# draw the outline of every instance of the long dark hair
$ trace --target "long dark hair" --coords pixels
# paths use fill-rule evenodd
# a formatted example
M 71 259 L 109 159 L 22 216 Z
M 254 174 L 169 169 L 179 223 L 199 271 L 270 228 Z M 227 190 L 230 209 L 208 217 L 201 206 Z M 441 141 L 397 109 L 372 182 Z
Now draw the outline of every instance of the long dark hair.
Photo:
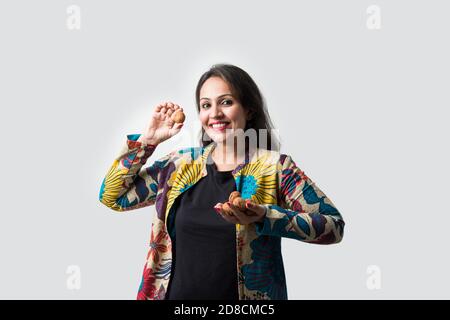
M 246 71 L 236 66 L 228 64 L 215 64 L 201 76 L 196 88 L 196 102 L 198 114 L 200 111 L 200 91 L 205 81 L 214 76 L 222 78 L 230 87 L 234 96 L 240 103 L 245 110 L 249 110 L 250 118 L 247 122 L 245 127 L 244 132 L 250 129 L 255 129 L 257 133 L 257 148 L 261 147 L 270 150 L 279 151 L 280 143 L 274 132 L 274 128 L 266 107 L 265 100 L 255 82 Z M 210 143 L 211 139 L 205 132 L 202 126 L 200 134 L 200 145 L 204 147 Z M 267 130 L 267 145 L 261 145 L 260 141 L 260 137 L 258 133 L 261 128 Z

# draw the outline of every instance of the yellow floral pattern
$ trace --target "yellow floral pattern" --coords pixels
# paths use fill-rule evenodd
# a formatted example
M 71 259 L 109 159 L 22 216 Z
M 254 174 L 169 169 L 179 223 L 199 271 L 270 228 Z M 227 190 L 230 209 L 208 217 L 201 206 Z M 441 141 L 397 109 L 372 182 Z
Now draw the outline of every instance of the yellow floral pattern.
M 341 215 L 332 202 L 304 172 L 298 168 L 289 155 L 262 149 L 246 150 L 245 161 L 233 170 L 237 190 L 241 192 L 243 198 L 251 200 L 266 207 L 267 211 L 263 222 L 244 225 L 236 225 L 236 241 L 239 300 L 287 299 L 286 281 L 281 253 L 281 238 L 286 237 L 310 243 L 329 244 L 340 242 L 343 236 L 344 222 Z M 156 148 L 138 142 L 139 135 L 128 135 L 126 145 L 114 162 L 104 178 L 100 189 L 99 200 L 108 207 L 116 211 L 124 211 L 136 209 L 156 203 L 157 213 L 152 224 L 149 254 L 146 262 L 137 299 L 164 299 L 170 279 L 172 256 L 171 227 L 173 230 L 173 207 L 177 198 L 207 174 L 206 165 L 209 153 L 215 148 L 215 142 L 203 147 L 179 149 L 154 162 L 149 168 L 142 168 Z

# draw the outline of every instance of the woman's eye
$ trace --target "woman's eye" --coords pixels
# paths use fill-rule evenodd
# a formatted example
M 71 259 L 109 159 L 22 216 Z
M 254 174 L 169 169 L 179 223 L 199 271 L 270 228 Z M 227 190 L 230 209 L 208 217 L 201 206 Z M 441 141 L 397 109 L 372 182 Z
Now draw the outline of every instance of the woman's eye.
M 222 104 L 232 105 L 233 101 L 232 103 L 232 100 L 227 99 L 229 100 L 224 100 L 223 99 Z M 202 104 L 201 107 L 202 108 L 204 109 L 210 106 L 208 103 L 204 103 L 206 104 Z

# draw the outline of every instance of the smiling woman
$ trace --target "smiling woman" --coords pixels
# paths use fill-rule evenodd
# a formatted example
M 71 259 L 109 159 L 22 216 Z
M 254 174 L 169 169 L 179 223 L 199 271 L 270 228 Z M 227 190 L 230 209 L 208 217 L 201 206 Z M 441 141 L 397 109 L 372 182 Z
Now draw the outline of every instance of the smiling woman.
M 155 204 L 156 210 L 151 229 L 150 246 L 137 299 L 221 299 L 242 300 L 288 299 L 281 249 L 281 237 L 317 244 L 333 244 L 341 241 L 345 224 L 341 215 L 332 202 L 296 164 L 289 155 L 278 153 L 279 144 L 272 132 L 272 125 L 260 91 L 251 77 L 242 69 L 232 65 L 221 64 L 214 66 L 200 77 L 196 90 L 196 100 L 199 119 L 202 125 L 200 147 L 177 149 L 143 168 L 159 144 L 180 132 L 184 124 L 176 122 L 170 117 L 183 109 L 170 101 L 157 105 L 145 133 L 128 135 L 122 151 L 113 163 L 102 183 L 99 197 L 101 202 L 115 211 L 123 212 Z M 238 148 L 238 139 L 252 130 L 266 134 L 253 136 L 254 144 L 245 138 L 244 148 Z
M 211 140 L 210 133 L 214 136 L 214 132 L 208 129 L 208 124 L 212 124 L 215 122 L 224 122 L 228 123 L 228 128 L 234 129 L 241 128 L 245 131 L 251 128 L 257 131 L 265 130 L 271 134 L 273 127 L 263 97 L 258 87 L 249 74 L 237 66 L 220 64 L 214 66 L 202 75 L 197 85 L 196 92 L 196 101 L 202 127 L 200 142 L 202 146 L 208 145 Z M 269 134 L 267 137 L 267 149 L 272 150 L 279 150 L 279 143 L 275 135 Z M 257 147 L 261 147 L 261 142 L 258 136 L 256 143 Z M 210 123 L 208 123 L 208 117 L 210 117 Z M 218 141 L 219 143 L 221 135 L 219 135 Z
M 243 161 L 242 157 L 245 155 L 245 150 L 238 145 L 237 141 L 239 133 L 245 134 L 251 129 L 259 134 L 248 137 L 257 148 L 262 147 L 271 150 L 278 150 L 280 144 L 273 133 L 273 126 L 264 103 L 263 97 L 255 82 L 244 70 L 232 65 L 216 65 L 200 77 L 196 90 L 196 96 L 197 108 L 202 126 L 202 130 L 200 139 L 201 145 L 206 146 L 212 139 L 217 145 L 212 154 L 212 158 L 220 171 L 232 170 L 238 163 Z M 265 137 L 265 141 L 261 141 L 261 137 Z

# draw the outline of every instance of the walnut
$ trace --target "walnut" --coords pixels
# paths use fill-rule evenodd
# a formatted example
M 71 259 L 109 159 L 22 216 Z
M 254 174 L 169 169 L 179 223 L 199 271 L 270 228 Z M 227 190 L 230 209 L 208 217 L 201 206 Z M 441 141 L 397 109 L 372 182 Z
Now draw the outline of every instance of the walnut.
M 185 115 L 181 109 L 177 109 L 171 116 L 171 119 L 176 123 L 183 123 L 185 120 Z
M 229 216 L 233 216 L 233 213 L 230 207 L 226 201 L 222 206 L 222 210 L 225 214 Z
M 229 198 L 229 202 L 231 203 L 242 211 L 248 214 L 250 213 L 248 209 L 246 207 L 246 203 L 245 199 L 242 198 L 240 192 L 236 191 L 234 191 L 230 194 Z
M 239 191 L 234 191 L 230 194 L 229 198 L 229 202 L 232 203 L 233 203 L 234 199 L 238 197 L 241 197 L 241 195 Z
M 246 203 L 244 199 L 240 197 L 237 197 L 233 200 L 232 204 L 237 207 L 242 211 L 247 211 L 246 207 Z

